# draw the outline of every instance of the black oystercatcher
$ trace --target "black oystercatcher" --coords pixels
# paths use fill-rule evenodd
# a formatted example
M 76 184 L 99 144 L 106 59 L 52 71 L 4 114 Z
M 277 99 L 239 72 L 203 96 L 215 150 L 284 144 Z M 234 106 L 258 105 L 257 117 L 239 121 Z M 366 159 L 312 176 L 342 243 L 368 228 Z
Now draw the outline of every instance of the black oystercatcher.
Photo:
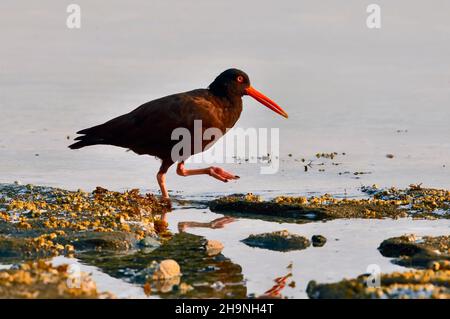
M 191 155 L 204 151 L 206 147 L 211 145 L 211 140 L 201 140 L 201 149 L 191 147 L 192 152 L 177 158 L 173 158 L 172 149 L 180 141 L 172 140 L 172 132 L 178 128 L 187 128 L 192 134 L 192 145 L 194 145 L 194 120 L 201 120 L 203 133 L 207 128 L 218 128 L 223 134 L 237 122 L 242 110 L 242 96 L 249 95 L 275 112 L 287 118 L 287 113 L 273 101 L 252 87 L 248 75 L 244 72 L 237 69 L 228 69 L 219 75 L 210 85 L 208 89 L 200 89 L 168 96 L 145 103 L 131 112 L 115 118 L 103 124 L 82 130 L 76 133 L 83 135 L 76 138 L 77 142 L 69 146 L 72 150 L 92 145 L 112 145 L 130 149 L 139 155 L 146 154 L 155 156 L 161 159 L 162 163 L 157 175 L 157 179 L 163 198 L 169 198 L 165 183 L 165 174 L 171 165 L 178 161 L 177 174 L 184 176 L 207 174 L 223 182 L 240 178 L 218 167 L 211 167 L 203 169 L 185 169 L 184 160 Z

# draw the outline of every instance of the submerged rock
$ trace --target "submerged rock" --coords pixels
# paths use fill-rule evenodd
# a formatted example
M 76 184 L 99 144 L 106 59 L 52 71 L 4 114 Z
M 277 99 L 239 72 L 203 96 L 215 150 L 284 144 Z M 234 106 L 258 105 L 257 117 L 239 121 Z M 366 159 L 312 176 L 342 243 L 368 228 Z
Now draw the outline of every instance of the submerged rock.
M 433 264 L 437 262 L 437 265 L 446 261 L 450 263 L 450 236 L 440 236 L 434 237 L 428 236 L 420 237 L 413 234 L 390 238 L 383 241 L 378 248 L 381 254 L 386 257 L 392 257 L 396 258 L 393 262 L 399 265 L 420 268 L 430 268 Z
M 277 231 L 270 233 L 266 233 L 255 235 L 251 235 L 247 238 L 241 241 L 249 246 L 263 248 L 271 250 L 280 251 L 287 252 L 285 251 L 300 250 L 305 249 L 311 245 L 310 241 L 305 237 L 289 233 L 286 229 L 281 231 Z
M 326 237 L 325 237 L 321 235 L 313 235 L 311 239 L 312 245 L 315 247 L 320 247 L 324 246 L 327 240 Z

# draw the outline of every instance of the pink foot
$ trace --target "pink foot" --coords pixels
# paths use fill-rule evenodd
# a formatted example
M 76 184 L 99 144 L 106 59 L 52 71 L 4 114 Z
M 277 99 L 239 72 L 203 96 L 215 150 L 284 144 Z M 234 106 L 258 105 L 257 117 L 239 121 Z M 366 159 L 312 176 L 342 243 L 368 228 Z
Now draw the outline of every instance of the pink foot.
M 226 171 L 223 169 L 219 167 L 210 167 L 209 170 L 209 175 L 215 178 L 224 182 L 228 182 L 230 180 L 235 180 L 240 178 L 240 177 L 231 173 Z

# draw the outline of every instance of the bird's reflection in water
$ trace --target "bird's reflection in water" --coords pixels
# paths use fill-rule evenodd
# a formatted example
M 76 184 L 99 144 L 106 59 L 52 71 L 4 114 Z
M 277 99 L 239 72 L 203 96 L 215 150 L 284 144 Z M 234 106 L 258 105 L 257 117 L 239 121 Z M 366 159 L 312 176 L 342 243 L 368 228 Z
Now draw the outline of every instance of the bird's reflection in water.
M 222 228 L 226 225 L 236 221 L 236 218 L 229 216 L 224 216 L 213 220 L 209 222 L 186 221 L 182 221 L 178 223 L 177 228 L 180 233 L 186 232 L 188 228 L 203 228 L 218 229 Z M 157 227 L 163 227 L 167 230 L 169 228 L 168 219 L 168 214 L 172 212 L 172 204 L 169 200 L 166 209 L 162 212 L 160 220 L 162 225 L 157 225 Z
M 184 232 L 189 228 L 205 228 L 218 229 L 222 228 L 226 225 L 235 221 L 236 219 L 232 217 L 227 216 L 223 216 L 225 217 L 218 218 L 209 222 L 201 222 L 189 221 L 179 222 L 178 225 L 178 230 L 180 233 Z

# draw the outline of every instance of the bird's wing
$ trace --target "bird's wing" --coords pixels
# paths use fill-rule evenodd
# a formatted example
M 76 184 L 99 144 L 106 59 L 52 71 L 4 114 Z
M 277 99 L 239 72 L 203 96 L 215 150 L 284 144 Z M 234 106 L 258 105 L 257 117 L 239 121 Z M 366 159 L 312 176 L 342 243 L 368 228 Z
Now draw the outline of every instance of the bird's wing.
M 136 150 L 140 153 L 145 153 L 142 148 L 154 146 L 156 148 L 167 147 L 174 143 L 171 140 L 171 136 L 174 129 L 181 127 L 191 130 L 194 125 L 194 120 L 202 120 L 207 127 L 221 124 L 214 116 L 215 105 L 208 97 L 209 93 L 208 90 L 197 90 L 168 96 L 145 103 L 131 112 L 115 118 L 103 124 L 79 131 L 78 133 L 86 135 L 78 138 L 80 140 L 87 139 L 91 140 L 97 144 L 110 144 L 124 147 Z

